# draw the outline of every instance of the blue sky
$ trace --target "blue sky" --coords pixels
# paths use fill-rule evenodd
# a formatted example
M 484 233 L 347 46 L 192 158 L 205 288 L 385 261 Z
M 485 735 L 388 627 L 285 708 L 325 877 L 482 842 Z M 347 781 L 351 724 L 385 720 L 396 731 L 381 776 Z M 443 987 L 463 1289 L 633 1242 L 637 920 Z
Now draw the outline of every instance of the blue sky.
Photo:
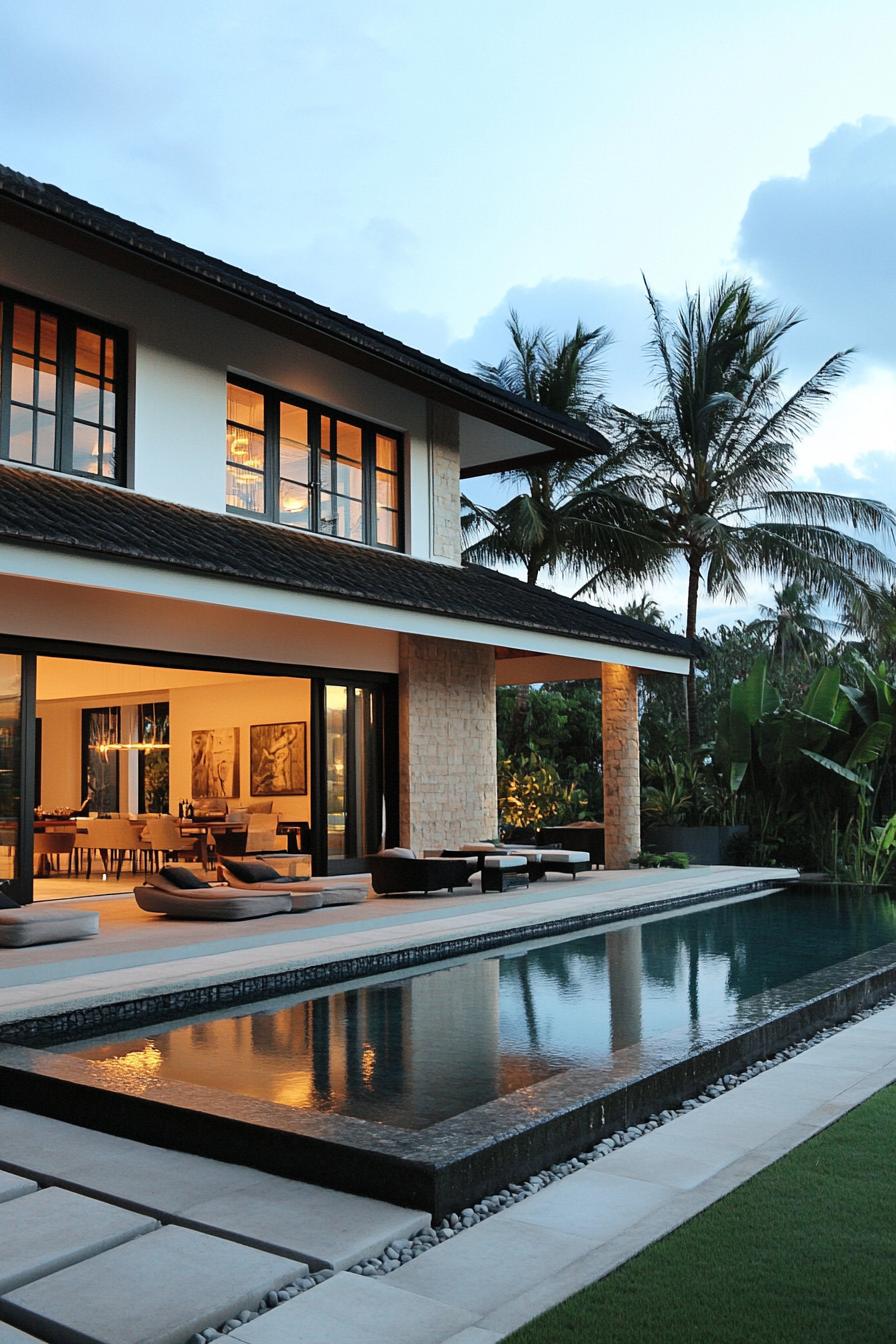
M 507 307 L 514 302 L 527 320 L 566 327 L 579 316 L 615 330 L 609 393 L 620 402 L 647 404 L 642 347 L 646 332 L 640 272 L 669 300 L 727 270 L 753 273 L 780 301 L 802 307 L 808 318 L 787 352 L 793 377 L 803 376 L 835 348 L 857 346 L 859 353 L 844 391 L 798 457 L 802 481 L 896 499 L 896 81 L 896 8 L 879 0 L 681 4 L 506 0 L 318 4 L 269 2 L 132 5 L 96 0 L 87 8 L 53 0 L 31 7 L 0 0 L 0 160 L 305 293 L 463 366 L 501 356 Z M 674 584 L 658 595 L 672 613 L 682 602 Z

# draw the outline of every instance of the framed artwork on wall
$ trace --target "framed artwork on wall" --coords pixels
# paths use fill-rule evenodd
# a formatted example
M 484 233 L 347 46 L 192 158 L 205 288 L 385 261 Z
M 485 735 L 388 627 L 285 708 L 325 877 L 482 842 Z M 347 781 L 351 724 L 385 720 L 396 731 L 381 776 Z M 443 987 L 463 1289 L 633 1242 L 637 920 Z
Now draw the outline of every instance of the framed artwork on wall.
M 250 726 L 250 795 L 258 797 L 307 794 L 306 746 L 307 726 L 305 722 L 254 725 Z
M 233 799 L 238 797 L 240 791 L 239 768 L 239 729 L 235 728 L 194 730 L 191 734 L 191 794 L 194 799 L 226 798 Z

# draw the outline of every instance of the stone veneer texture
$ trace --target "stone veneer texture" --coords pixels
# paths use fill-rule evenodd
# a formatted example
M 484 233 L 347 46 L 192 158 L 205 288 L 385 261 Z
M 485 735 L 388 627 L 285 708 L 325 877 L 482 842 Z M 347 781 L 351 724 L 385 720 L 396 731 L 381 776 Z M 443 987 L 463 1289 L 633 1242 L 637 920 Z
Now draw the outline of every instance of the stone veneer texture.
M 454 847 L 466 841 L 492 837 L 497 830 L 495 673 L 494 650 L 490 647 L 402 633 L 400 640 L 399 718 L 400 759 L 400 843 L 421 852 L 425 848 Z
M 434 401 L 428 402 L 428 426 L 431 480 L 431 553 L 433 558 L 457 564 L 461 563 L 459 413 Z
M 609 869 L 624 869 L 640 849 L 640 786 L 637 670 L 619 664 L 605 663 L 602 667 L 602 722 L 605 841 L 605 866 Z

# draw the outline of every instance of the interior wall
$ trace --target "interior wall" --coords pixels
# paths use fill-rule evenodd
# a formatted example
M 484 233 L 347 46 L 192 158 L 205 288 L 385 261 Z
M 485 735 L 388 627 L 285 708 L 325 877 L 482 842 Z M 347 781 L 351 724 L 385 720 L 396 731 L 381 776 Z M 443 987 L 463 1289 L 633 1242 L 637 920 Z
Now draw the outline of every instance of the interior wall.
M 310 680 L 294 678 L 241 677 L 230 674 L 49 658 L 38 658 L 37 714 L 42 724 L 41 775 L 41 806 L 47 810 L 76 808 L 82 800 L 81 761 L 81 715 L 84 707 L 126 705 L 151 700 L 168 700 L 170 720 L 170 802 L 173 812 L 179 799 L 191 797 L 191 734 L 196 729 L 239 728 L 239 791 L 230 802 L 267 802 L 250 794 L 250 729 L 253 724 L 305 722 L 306 728 L 306 773 L 310 780 Z M 136 770 L 130 769 L 134 753 L 120 753 L 120 805 L 123 812 L 137 808 Z M 310 795 L 275 795 L 271 810 L 288 819 L 310 821 Z
M 253 724 L 305 722 L 306 726 L 306 773 L 310 771 L 310 680 L 290 678 L 249 678 L 210 685 L 173 689 L 170 698 L 170 796 L 173 809 L 178 799 L 191 797 L 191 734 L 198 729 L 239 728 L 239 800 L 252 803 L 268 800 L 252 797 L 250 790 L 250 729 Z M 310 794 L 300 795 L 278 795 L 272 799 L 272 810 L 286 819 L 310 821 Z

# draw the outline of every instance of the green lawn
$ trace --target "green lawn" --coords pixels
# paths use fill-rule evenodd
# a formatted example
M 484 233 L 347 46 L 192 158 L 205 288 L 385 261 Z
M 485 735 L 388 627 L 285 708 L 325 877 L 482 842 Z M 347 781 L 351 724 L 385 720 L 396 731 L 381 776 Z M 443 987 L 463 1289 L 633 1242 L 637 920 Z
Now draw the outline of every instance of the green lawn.
M 512 1344 L 591 1344 L 679 1344 L 842 1344 L 896 1341 L 896 1084 L 881 1092 L 616 1271 L 511 1335 Z

